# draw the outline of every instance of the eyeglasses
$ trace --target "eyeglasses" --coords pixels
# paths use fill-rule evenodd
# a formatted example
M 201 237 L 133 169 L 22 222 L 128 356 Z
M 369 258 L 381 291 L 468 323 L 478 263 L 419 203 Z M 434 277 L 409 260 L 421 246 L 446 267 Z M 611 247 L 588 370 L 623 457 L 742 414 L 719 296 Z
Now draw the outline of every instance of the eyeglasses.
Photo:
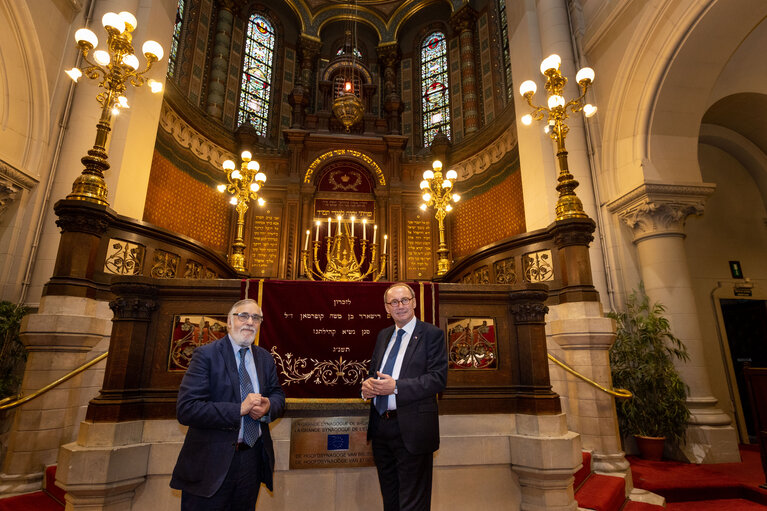
M 257 323 L 263 321 L 263 315 L 259 314 L 250 314 L 246 312 L 242 312 L 231 315 L 238 318 L 242 322 L 246 322 L 250 319 Z
M 414 299 L 412 298 L 408 298 L 406 297 L 399 300 L 395 299 L 391 301 L 386 303 L 392 307 L 398 307 L 401 303 L 401 305 L 406 306 Z

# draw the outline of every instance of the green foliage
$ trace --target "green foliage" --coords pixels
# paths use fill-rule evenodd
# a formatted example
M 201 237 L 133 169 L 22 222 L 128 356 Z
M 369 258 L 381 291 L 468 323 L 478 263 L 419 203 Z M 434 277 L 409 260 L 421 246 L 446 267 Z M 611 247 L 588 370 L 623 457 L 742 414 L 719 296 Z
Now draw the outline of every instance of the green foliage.
M 0 398 L 16 394 L 20 383 L 19 364 L 26 359 L 26 350 L 20 340 L 19 331 L 22 317 L 28 312 L 28 308 L 5 301 L 0 301 Z
M 630 390 L 635 396 L 630 399 L 618 400 L 616 404 L 620 428 L 623 434 L 659 437 L 665 437 L 676 444 L 684 443 L 684 435 L 690 414 L 685 402 L 689 387 L 682 381 L 673 364 L 674 358 L 685 361 L 690 358 L 685 347 L 671 332 L 668 320 L 663 315 L 665 307 L 658 303 L 651 304 L 642 283 L 638 290 L 632 293 L 627 301 L 625 312 L 613 312 L 607 315 L 617 321 L 617 339 L 610 352 L 613 386 Z

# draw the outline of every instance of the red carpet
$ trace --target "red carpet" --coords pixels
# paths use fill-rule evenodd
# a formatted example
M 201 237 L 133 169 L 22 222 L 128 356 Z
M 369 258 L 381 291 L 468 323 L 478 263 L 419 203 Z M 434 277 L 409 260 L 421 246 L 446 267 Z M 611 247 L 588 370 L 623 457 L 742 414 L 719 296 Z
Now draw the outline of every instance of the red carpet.
M 666 511 L 758 511 L 763 511 L 767 506 L 753 502 L 749 500 L 739 499 L 722 499 L 710 501 L 694 501 L 674 503 L 667 503 Z
M 741 463 L 711 464 L 700 465 L 670 461 L 653 462 L 629 456 L 635 487 L 647 490 L 665 497 L 668 503 L 667 509 L 679 511 L 691 510 L 700 511 L 712 510 L 729 511 L 759 509 L 767 509 L 767 491 L 758 487 L 764 480 L 759 454 L 749 446 L 741 446 Z
M 64 507 L 48 495 L 42 491 L 2 499 L 0 499 L 0 511 L 63 511 Z
M 48 466 L 45 471 L 45 477 L 43 483 L 43 490 L 27 494 L 1 499 L 0 500 L 0 511 L 64 511 L 65 507 L 64 502 L 65 496 L 65 492 L 59 488 L 54 484 L 55 478 L 56 466 Z

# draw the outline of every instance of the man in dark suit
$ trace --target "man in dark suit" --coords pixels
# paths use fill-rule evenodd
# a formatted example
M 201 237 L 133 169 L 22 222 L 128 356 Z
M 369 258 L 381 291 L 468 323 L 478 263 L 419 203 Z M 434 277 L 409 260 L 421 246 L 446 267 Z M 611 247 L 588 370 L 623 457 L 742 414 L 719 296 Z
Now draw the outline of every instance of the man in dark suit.
M 430 509 L 432 478 L 433 454 L 440 445 L 437 396 L 446 386 L 448 364 L 444 334 L 439 328 L 415 318 L 416 299 L 413 289 L 405 283 L 396 283 L 387 289 L 384 295 L 385 308 L 396 324 L 379 332 L 372 358 L 369 378 L 362 383 L 362 394 L 365 399 L 372 399 L 368 432 L 378 473 L 385 511 L 405 511 L 426 510 Z
M 253 344 L 263 318 L 262 310 L 254 300 L 243 300 L 234 304 L 228 315 L 228 335 L 207 345 L 197 348 L 180 385 L 177 403 L 177 420 L 189 428 L 170 482 L 171 487 L 182 491 L 182 511 L 254 510 L 261 482 L 272 491 L 274 452 L 268 423 L 282 416 L 285 406 L 285 396 L 279 383 L 273 358 L 266 350 Z

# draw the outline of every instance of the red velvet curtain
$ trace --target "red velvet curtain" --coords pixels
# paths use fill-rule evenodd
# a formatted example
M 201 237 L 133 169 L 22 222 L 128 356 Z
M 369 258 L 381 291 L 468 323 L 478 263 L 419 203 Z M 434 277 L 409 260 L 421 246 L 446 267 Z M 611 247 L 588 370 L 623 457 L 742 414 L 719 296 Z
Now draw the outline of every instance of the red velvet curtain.
M 265 316 L 257 342 L 274 356 L 283 389 L 290 400 L 342 400 L 359 399 L 361 383 L 367 375 L 369 363 L 379 330 L 393 324 L 384 309 L 383 294 L 390 282 L 339 282 L 244 280 L 242 284 L 242 297 L 256 299 L 261 306 Z M 416 293 L 416 316 L 421 320 L 437 324 L 438 310 L 437 283 L 410 283 Z

